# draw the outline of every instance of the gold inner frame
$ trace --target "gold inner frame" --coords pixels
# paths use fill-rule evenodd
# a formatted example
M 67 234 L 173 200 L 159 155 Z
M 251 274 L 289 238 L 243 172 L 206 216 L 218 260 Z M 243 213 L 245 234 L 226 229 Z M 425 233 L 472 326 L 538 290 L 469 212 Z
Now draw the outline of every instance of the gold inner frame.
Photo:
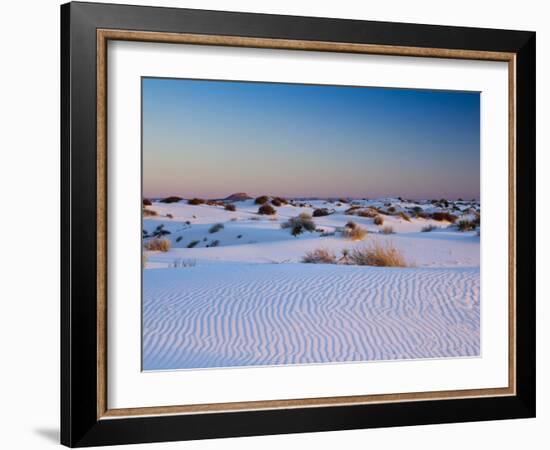
M 107 29 L 97 29 L 97 355 L 97 419 L 109 419 L 132 416 L 144 416 L 228 412 L 237 411 L 315 407 L 430 400 L 439 400 L 481 397 L 512 396 L 516 394 L 516 300 L 515 296 L 516 276 L 516 199 L 515 140 L 516 118 L 516 53 L 433 48 L 427 48 L 332 42 L 255 38 L 232 36 L 165 33 Z M 108 40 L 114 40 L 259 48 L 404 56 L 499 61 L 508 63 L 509 83 L 509 122 L 508 126 L 509 142 L 509 231 L 508 235 L 509 257 L 509 298 L 508 387 L 495 388 L 366 395 L 239 402 L 109 409 L 107 402 L 107 294 L 106 286 L 107 274 L 107 187 L 107 44 Z

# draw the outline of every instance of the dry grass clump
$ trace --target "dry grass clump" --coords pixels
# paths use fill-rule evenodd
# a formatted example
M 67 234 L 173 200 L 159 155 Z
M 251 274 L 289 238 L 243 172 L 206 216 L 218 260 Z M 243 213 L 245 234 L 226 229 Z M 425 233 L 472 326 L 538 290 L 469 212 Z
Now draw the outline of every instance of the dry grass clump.
M 384 218 L 380 215 L 376 215 L 374 218 L 374 224 L 378 226 L 379 226 L 383 225 L 384 221 Z
M 306 253 L 302 259 L 303 263 L 328 264 L 336 264 L 336 255 L 328 249 L 320 248 Z
M 156 211 L 145 208 L 143 210 L 143 216 L 146 217 L 156 216 L 159 214 Z
M 434 225 L 429 224 L 429 225 L 424 226 L 421 230 L 421 232 L 430 232 L 436 229 L 438 229 L 438 227 Z
M 382 228 L 381 228 L 379 232 L 386 235 L 395 234 L 395 232 L 392 226 L 387 225 Z
M 348 215 L 353 215 L 355 212 L 356 211 L 360 209 L 361 207 L 357 205 L 353 205 L 345 211 L 345 214 Z
M 189 205 L 200 205 L 205 203 L 205 200 L 200 198 L 191 198 L 193 199 L 189 199 L 188 202 Z
M 273 197 L 271 203 L 275 206 L 279 207 L 279 206 L 288 204 L 288 202 L 285 198 L 281 197 Z
M 209 230 L 209 233 L 215 233 L 223 229 L 224 229 L 224 225 L 221 223 L 216 223 L 218 224 L 214 224 Z
M 258 208 L 258 214 L 265 215 L 272 215 L 276 214 L 276 210 L 270 205 L 268 204 L 264 204 Z
M 396 208 L 392 206 L 390 206 L 390 208 L 389 206 L 387 210 L 388 212 L 388 213 L 392 214 L 396 212 Z
M 230 211 L 232 212 L 236 211 L 236 206 L 233 204 L 225 204 L 224 208 L 226 211 Z
M 170 196 L 160 200 L 160 202 L 169 204 L 170 203 L 176 203 L 184 199 L 180 198 L 182 197 L 174 196 Z
M 342 232 L 343 237 L 355 241 L 362 240 L 367 234 L 367 230 L 361 227 L 354 222 L 353 221 L 349 221 L 344 228 Z
M 266 203 L 269 199 L 269 197 L 265 195 L 264 195 L 257 197 L 255 200 L 255 204 L 259 204 L 262 205 Z
M 161 238 L 155 238 L 145 243 L 145 247 L 147 250 L 154 251 L 168 252 L 170 250 L 171 244 L 170 240 Z
M 458 230 L 462 232 L 469 231 L 473 231 L 475 230 L 477 226 L 475 222 L 476 221 L 468 220 L 459 220 L 461 221 L 457 222 L 457 226 Z
M 356 215 L 362 217 L 368 218 L 372 218 L 380 214 L 379 213 L 379 212 L 371 208 L 367 208 L 369 209 L 364 209 L 357 211 Z
M 355 265 L 385 267 L 407 267 L 406 261 L 398 249 L 395 248 L 392 244 L 388 243 L 383 244 L 379 243 L 372 243 L 370 246 L 361 248 L 356 248 L 351 251 L 348 256 L 349 263 Z
M 313 211 L 313 217 L 319 217 L 326 216 L 330 215 L 330 211 L 326 208 L 318 208 Z
M 404 220 L 408 222 L 410 222 L 411 218 L 410 217 L 407 213 L 403 212 L 399 212 L 398 215 Z
M 151 200 L 150 200 L 146 198 L 144 198 L 143 201 L 143 206 L 151 206 L 152 204 Z
M 435 220 L 438 221 L 446 221 L 452 223 L 454 223 L 458 218 L 458 217 L 450 213 L 446 212 L 434 212 L 431 217 Z
M 288 221 L 281 224 L 281 228 L 286 229 L 290 229 L 293 236 L 296 236 L 300 234 L 305 230 L 306 231 L 312 232 L 316 230 L 316 226 L 313 220 L 312 221 L 312 216 L 306 213 L 301 213 L 299 216 L 290 218 Z

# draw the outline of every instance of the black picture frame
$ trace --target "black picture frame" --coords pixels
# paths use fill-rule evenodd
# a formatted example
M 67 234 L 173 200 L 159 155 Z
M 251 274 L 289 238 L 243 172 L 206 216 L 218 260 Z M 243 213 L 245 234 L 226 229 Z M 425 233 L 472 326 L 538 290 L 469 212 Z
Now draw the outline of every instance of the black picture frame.
M 71 447 L 321 431 L 535 417 L 535 228 L 535 32 L 334 19 L 72 2 L 61 6 L 61 362 L 61 443 Z M 392 46 L 508 52 L 516 54 L 516 217 L 516 395 L 509 396 L 264 410 L 221 413 L 148 416 L 110 419 L 98 418 L 97 377 L 98 346 L 97 319 L 97 220 L 96 58 L 98 29 L 129 30 L 365 44 Z

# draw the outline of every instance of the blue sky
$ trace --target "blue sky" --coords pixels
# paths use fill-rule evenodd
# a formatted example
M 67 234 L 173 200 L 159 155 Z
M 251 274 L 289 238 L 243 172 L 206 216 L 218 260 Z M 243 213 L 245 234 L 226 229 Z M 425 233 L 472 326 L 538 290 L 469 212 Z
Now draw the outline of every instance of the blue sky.
M 183 197 L 221 198 L 235 192 L 246 192 L 251 195 L 366 197 L 401 196 L 407 198 L 479 198 L 480 180 L 480 112 L 479 93 L 380 88 L 269 83 L 143 78 L 143 195 L 149 197 L 179 195 Z

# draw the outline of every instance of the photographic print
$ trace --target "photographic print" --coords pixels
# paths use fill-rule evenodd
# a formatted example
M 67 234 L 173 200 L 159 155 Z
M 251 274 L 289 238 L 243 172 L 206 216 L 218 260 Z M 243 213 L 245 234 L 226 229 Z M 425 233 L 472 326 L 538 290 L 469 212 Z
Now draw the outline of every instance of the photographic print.
M 143 77 L 142 84 L 142 367 L 144 371 L 472 357 L 480 356 L 480 92 L 475 92 Z

